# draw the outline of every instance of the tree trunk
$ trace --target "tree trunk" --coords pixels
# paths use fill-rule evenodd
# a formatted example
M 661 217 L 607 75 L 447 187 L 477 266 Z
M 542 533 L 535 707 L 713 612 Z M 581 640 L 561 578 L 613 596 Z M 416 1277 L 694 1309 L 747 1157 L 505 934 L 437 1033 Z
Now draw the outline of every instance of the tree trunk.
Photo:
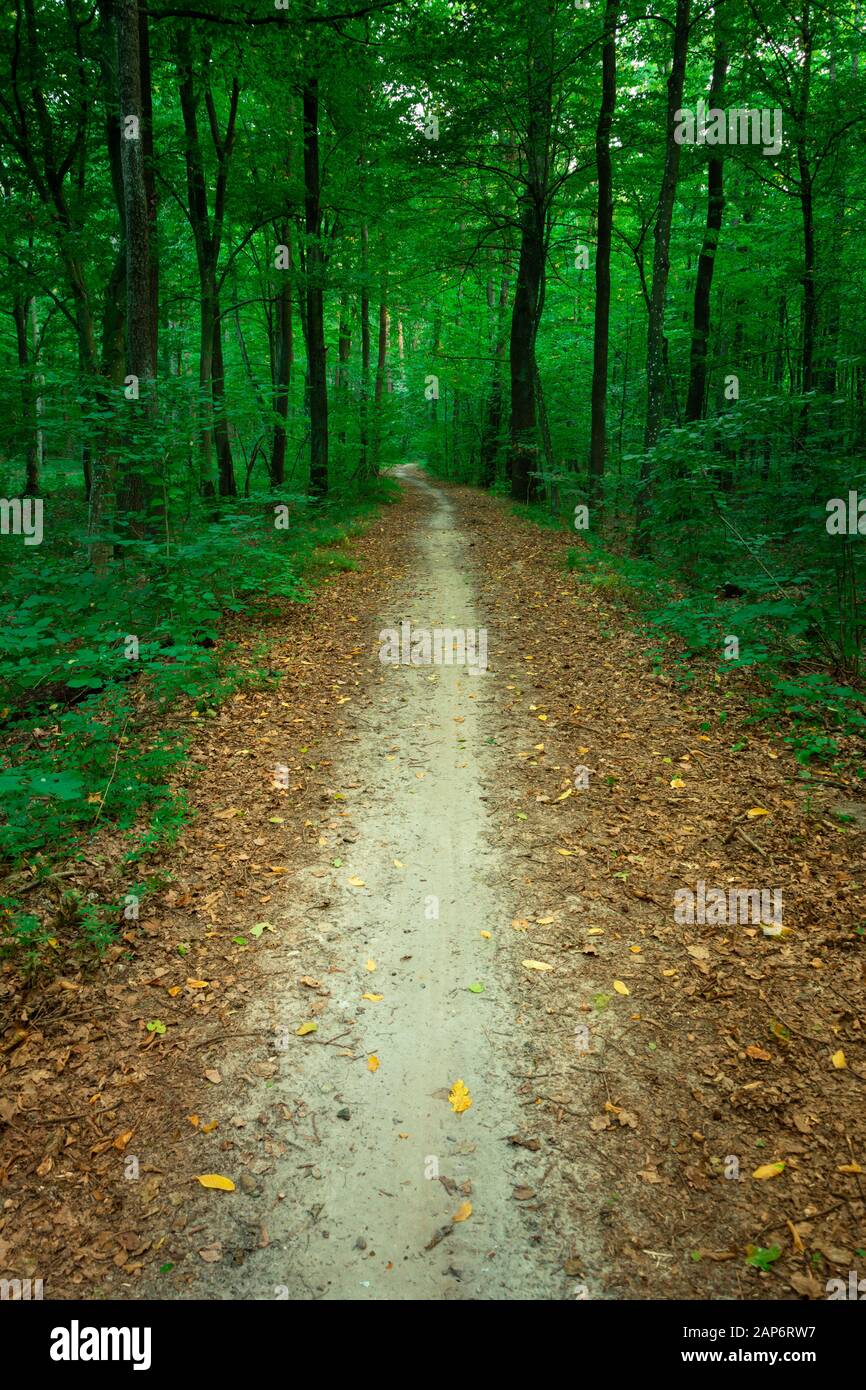
M 15 324 L 20 382 L 25 469 L 24 496 L 38 496 L 40 489 L 40 456 L 37 402 L 33 369 L 31 364 L 30 333 L 31 314 L 34 306 L 34 297 L 27 294 L 16 294 L 13 301 L 13 319 Z
M 526 61 L 528 108 L 525 181 L 520 200 L 520 251 L 512 315 L 510 345 L 511 409 L 510 445 L 511 497 L 526 502 L 539 497 L 537 413 L 535 388 L 536 378 L 535 345 L 542 303 L 546 247 L 546 211 L 549 192 L 549 171 L 553 89 L 553 0 L 530 0 Z
M 346 422 L 349 379 L 349 363 L 351 351 L 351 328 L 349 320 L 349 312 L 348 295 L 344 292 L 340 296 L 338 331 L 338 361 L 335 380 L 335 391 L 339 400 L 340 429 L 338 437 L 340 443 L 344 445 L 346 441 Z
M 378 314 L 378 335 L 377 358 L 374 393 L 375 412 L 374 451 L 376 471 L 378 472 L 381 451 L 382 431 L 382 403 L 385 381 L 390 321 L 386 298 L 386 289 L 383 282 Z
M 689 36 L 690 0 L 677 0 L 671 73 L 668 81 L 665 161 L 654 233 L 653 273 L 649 307 L 646 358 L 647 401 L 644 445 L 636 507 L 635 551 L 640 554 L 648 554 L 651 507 L 650 482 L 652 455 L 662 425 L 665 368 L 664 363 L 664 329 L 666 292 L 670 268 L 669 251 L 674 202 L 678 176 L 681 147 L 675 139 L 675 113 L 681 109 Z
M 596 163 L 598 184 L 593 363 L 591 398 L 591 432 L 589 470 L 590 497 L 594 503 L 601 502 L 606 452 L 606 413 L 609 343 L 609 321 L 611 290 L 610 264 L 613 218 L 612 165 L 610 151 L 610 134 L 616 99 L 616 31 L 620 0 L 606 0 L 602 57 L 602 97 L 596 132 Z
M 328 407 L 324 321 L 324 294 L 323 289 L 324 257 L 321 239 L 321 200 L 318 123 L 319 112 L 318 79 L 308 75 L 303 88 L 304 173 L 305 228 L 307 241 L 305 254 L 307 343 L 310 417 L 310 458 L 309 491 L 312 497 L 324 497 L 328 491 Z
M 284 276 L 276 301 L 275 324 L 275 348 L 273 355 L 274 410 L 277 416 L 275 425 L 271 461 L 271 484 L 273 488 L 281 487 L 285 480 L 285 466 L 287 442 L 287 425 L 293 351 L 291 245 L 288 226 L 284 223 L 278 232 L 279 244 L 288 246 L 289 267 Z
M 126 374 L 135 378 L 139 405 L 133 399 L 129 403 L 135 457 L 147 453 L 151 439 L 142 437 L 141 424 L 151 425 L 155 419 L 152 291 L 149 243 L 150 222 L 144 168 L 140 39 L 138 0 L 115 0 L 120 111 L 122 126 L 120 143 L 125 251 L 125 352 Z M 146 506 L 151 488 L 139 465 L 130 465 L 124 477 L 120 501 L 123 510 L 138 516 L 132 532 L 140 536 L 144 533 L 142 512 Z
M 723 177 L 724 161 L 721 153 L 715 153 L 708 162 L 708 195 L 705 233 L 697 267 L 694 300 L 689 382 L 685 412 L 686 421 L 702 420 L 705 412 L 712 283 L 725 202 Z M 718 10 L 716 14 L 717 34 L 713 71 L 709 96 L 709 109 L 723 109 L 724 91 L 728 60 L 727 49 L 719 31 L 721 21 Z
M 361 229 L 361 293 L 360 298 L 361 370 L 360 421 L 360 448 L 359 471 L 363 479 L 370 473 L 369 441 L 369 387 L 371 356 L 369 317 L 368 270 L 368 228 L 365 222 Z

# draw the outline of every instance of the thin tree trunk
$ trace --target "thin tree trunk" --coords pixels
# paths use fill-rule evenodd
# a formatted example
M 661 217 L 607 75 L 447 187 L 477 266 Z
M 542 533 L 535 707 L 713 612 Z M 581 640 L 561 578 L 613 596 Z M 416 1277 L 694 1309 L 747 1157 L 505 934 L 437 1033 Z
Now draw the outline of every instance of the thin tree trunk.
M 369 251 L 368 228 L 365 222 L 361 229 L 361 293 L 360 298 L 361 370 L 360 421 L 360 449 L 359 470 L 362 478 L 366 478 L 370 471 L 369 438 L 369 389 L 371 358 L 371 346 L 369 320 L 369 298 L 368 287 Z
M 598 184 L 593 363 L 591 399 L 591 432 L 589 470 L 590 497 L 597 504 L 602 496 L 606 449 L 606 413 L 609 343 L 609 322 L 611 289 L 610 264 L 613 218 L 613 195 L 610 135 L 616 100 L 616 31 L 620 0 L 607 0 L 604 19 L 604 37 L 602 53 L 602 97 L 596 132 L 596 163 Z
M 127 377 L 135 378 L 138 396 L 129 401 L 129 414 L 135 448 L 133 458 L 149 448 L 149 439 L 139 438 L 141 423 L 152 424 L 155 418 L 151 260 L 149 249 L 149 214 L 144 170 L 140 38 L 138 0 L 115 0 L 120 114 L 124 127 L 120 141 L 120 152 L 125 239 L 125 356 Z M 144 535 L 142 512 L 146 506 L 150 488 L 139 467 L 131 467 L 125 476 L 121 497 L 122 509 L 138 516 L 133 526 L 133 534 Z
M 39 433 L 37 415 L 37 404 L 33 370 L 31 364 L 30 331 L 31 314 L 34 304 L 33 296 L 26 294 L 18 294 L 14 297 L 12 315 L 15 324 L 22 410 L 22 419 L 25 460 L 25 480 L 23 496 L 38 496 L 40 489 Z
M 528 108 L 525 182 L 520 201 L 520 251 L 512 315 L 510 343 L 511 409 L 510 458 L 512 498 L 525 502 L 537 499 L 540 489 L 537 475 L 538 451 L 535 345 L 542 301 L 546 247 L 546 211 L 548 195 L 553 88 L 553 8 L 551 0 L 530 0 L 526 61 Z
M 324 321 L 324 255 L 321 240 L 322 229 L 318 121 L 319 115 L 318 79 L 311 75 L 304 81 L 303 96 L 305 227 L 307 241 L 305 258 L 307 343 L 310 419 L 310 459 L 309 490 L 312 497 L 324 497 L 328 491 L 328 407 Z
M 340 427 L 338 437 L 340 443 L 344 445 L 346 441 L 346 421 L 349 379 L 349 365 L 351 350 L 351 329 L 349 319 L 349 308 L 348 295 L 344 292 L 340 295 L 338 330 L 338 361 L 335 380 L 335 390 L 339 403 Z
M 725 202 L 724 195 L 724 162 L 722 153 L 716 151 L 708 161 L 708 194 L 705 233 L 697 267 L 694 300 L 689 382 L 685 412 L 686 420 L 693 421 L 703 418 L 705 410 L 712 283 Z M 722 30 L 722 11 L 718 7 L 715 13 L 716 36 L 714 62 L 709 97 L 709 109 L 723 109 L 724 95 L 728 63 L 728 53 Z
M 664 328 L 666 292 L 670 268 L 669 253 L 671 229 L 681 150 L 675 138 L 675 113 L 681 109 L 689 36 L 690 0 L 677 0 L 673 44 L 672 65 L 667 90 L 666 146 L 663 175 L 654 232 L 653 274 L 649 305 L 646 360 L 647 399 L 644 445 L 636 507 L 635 551 L 640 554 L 648 554 L 651 508 L 650 481 L 652 454 L 662 425 L 665 369 L 664 360 Z
M 287 427 L 293 348 L 291 257 L 291 244 L 288 227 L 284 223 L 279 232 L 279 244 L 288 246 L 289 264 L 276 299 L 275 324 L 275 347 L 272 353 L 273 367 L 274 409 L 277 419 L 275 424 L 271 460 L 271 484 L 273 488 L 281 487 L 285 480 L 285 466 L 287 443 Z

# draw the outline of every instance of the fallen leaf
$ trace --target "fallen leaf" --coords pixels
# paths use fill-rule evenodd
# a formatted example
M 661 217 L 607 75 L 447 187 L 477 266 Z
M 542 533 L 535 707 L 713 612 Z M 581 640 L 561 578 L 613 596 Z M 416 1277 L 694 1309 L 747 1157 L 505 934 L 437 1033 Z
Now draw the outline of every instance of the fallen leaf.
M 367 992 L 360 996 L 364 999 L 373 1002 L 378 1002 L 382 1000 L 384 996 L 381 994 L 376 994 Z
M 756 807 L 748 810 L 746 814 L 748 818 L 755 818 L 763 816 L 770 815 L 769 811 L 760 807 Z
M 776 1162 L 759 1166 L 752 1174 L 753 1179 L 764 1180 L 773 1178 L 781 1174 L 786 1166 L 784 1162 Z
M 458 1114 L 465 1112 L 472 1104 L 472 1098 L 463 1080 L 458 1079 L 453 1085 L 449 1094 L 448 1099 L 453 1111 Z
M 197 1180 L 204 1188 L 229 1192 L 235 1190 L 235 1183 L 227 1177 L 217 1174 L 207 1174 L 197 1176 Z
M 613 989 L 619 994 L 625 996 L 630 996 L 630 989 L 625 985 L 625 983 L 619 980 L 613 980 Z
M 208 1069 L 203 1072 L 204 1077 L 214 1084 L 220 1084 L 222 1079 L 220 1072 L 216 1069 Z
M 317 1031 L 317 1023 L 313 1021 L 307 1021 L 302 1023 L 296 1031 L 296 1035 L 303 1037 Z
M 362 887 L 366 886 L 364 880 L 356 876 L 348 878 L 347 882 L 350 886 L 357 887 Z
M 452 1217 L 452 1222 L 457 1223 L 464 1222 L 472 1215 L 473 1209 L 472 1204 L 464 1201 Z
M 522 965 L 527 969 L 539 971 L 549 971 L 553 969 L 553 966 L 544 962 L 533 960 L 523 960 Z
M 370 1055 L 368 1058 L 368 1070 L 371 1072 L 376 1072 L 380 1065 L 378 1057 L 374 1055 Z
M 844 1053 L 841 1049 L 832 1055 L 831 1060 L 833 1067 L 837 1069 L 844 1069 L 847 1065 Z

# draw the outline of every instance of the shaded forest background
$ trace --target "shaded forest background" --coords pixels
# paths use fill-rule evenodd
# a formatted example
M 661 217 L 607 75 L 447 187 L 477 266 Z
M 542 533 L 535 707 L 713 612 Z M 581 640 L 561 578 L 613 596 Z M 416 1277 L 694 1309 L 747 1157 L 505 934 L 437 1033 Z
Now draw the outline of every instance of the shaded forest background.
M 755 718 L 779 720 L 803 765 L 842 761 L 859 774 L 862 730 L 862 546 L 856 529 L 828 531 L 826 503 L 858 489 L 866 455 L 866 350 L 863 267 L 866 22 L 857 3 L 756 0 L 567 3 L 563 0 L 325 2 L 227 5 L 220 0 L 17 0 L 0 23 L 0 483 L 5 498 L 43 499 L 43 544 L 1 537 L 0 714 L 2 733 L 0 852 L 10 869 L 2 905 L 8 941 L 39 954 L 41 926 L 19 901 L 20 872 L 39 873 L 105 816 L 131 834 L 131 867 L 184 823 L 168 774 L 188 746 L 179 733 L 146 734 L 148 712 L 183 701 L 203 714 L 245 681 L 278 679 L 267 667 L 235 669 L 222 627 L 230 615 L 256 616 L 278 599 L 303 600 L 319 571 L 353 562 L 342 544 L 367 509 L 394 496 L 389 467 L 413 459 L 441 477 L 508 495 L 540 524 L 577 526 L 572 569 L 658 630 L 658 662 L 687 684 L 698 661 L 717 663 L 721 720 L 726 680 L 755 680 Z M 677 143 L 678 110 L 710 108 L 781 112 L 783 145 Z M 78 904 L 86 934 L 98 946 L 114 910 Z

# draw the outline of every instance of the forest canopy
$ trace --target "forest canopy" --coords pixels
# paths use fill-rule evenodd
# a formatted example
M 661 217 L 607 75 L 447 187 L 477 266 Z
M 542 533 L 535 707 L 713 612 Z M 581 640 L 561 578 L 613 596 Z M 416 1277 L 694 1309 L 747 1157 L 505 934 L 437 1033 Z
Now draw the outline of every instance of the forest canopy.
M 362 510 L 388 498 L 387 470 L 401 461 L 507 496 L 539 521 L 576 528 L 573 569 L 638 607 L 687 682 L 690 660 L 711 657 L 723 675 L 765 667 L 763 714 L 794 716 L 792 743 L 802 761 L 833 756 L 861 729 L 861 482 L 866 441 L 863 266 L 865 35 L 856 3 L 664 0 L 659 6 L 597 1 L 287 0 L 229 5 L 219 0 L 16 0 L 0 23 L 0 303 L 3 616 L 0 661 L 6 760 L 0 849 L 14 860 L 86 821 L 92 776 L 110 772 L 118 743 L 138 790 L 105 809 L 131 823 L 140 804 L 170 811 L 162 770 L 179 752 L 169 742 L 143 751 L 128 738 L 130 663 L 146 664 L 157 700 L 217 701 L 241 676 L 213 656 L 224 619 L 275 597 L 303 600 L 305 555 L 341 538 Z

